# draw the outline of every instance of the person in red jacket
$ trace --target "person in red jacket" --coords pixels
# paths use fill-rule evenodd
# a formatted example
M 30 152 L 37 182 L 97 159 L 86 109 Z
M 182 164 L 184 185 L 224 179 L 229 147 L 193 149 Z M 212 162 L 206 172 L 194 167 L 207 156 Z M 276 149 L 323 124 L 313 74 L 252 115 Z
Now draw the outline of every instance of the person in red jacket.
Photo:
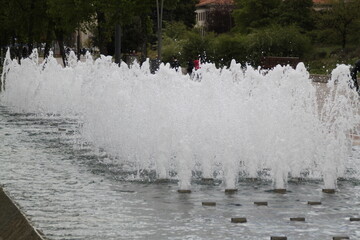
M 201 69 L 200 68 L 200 63 L 199 59 L 196 59 L 192 62 L 194 62 L 194 66 L 195 70 Z

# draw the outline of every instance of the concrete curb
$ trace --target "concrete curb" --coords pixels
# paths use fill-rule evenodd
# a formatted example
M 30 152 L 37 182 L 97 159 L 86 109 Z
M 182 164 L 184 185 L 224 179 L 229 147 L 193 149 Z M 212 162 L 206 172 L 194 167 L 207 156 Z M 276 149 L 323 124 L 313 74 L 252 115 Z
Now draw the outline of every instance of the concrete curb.
M 16 205 L 4 191 L 0 186 L 0 240 L 45 240 L 46 238 L 42 236 L 39 231 L 34 228 L 26 217 Z
M 313 82 L 323 83 L 327 83 L 328 81 L 331 77 L 331 75 L 324 75 L 316 74 L 312 74 L 311 73 L 310 78 Z

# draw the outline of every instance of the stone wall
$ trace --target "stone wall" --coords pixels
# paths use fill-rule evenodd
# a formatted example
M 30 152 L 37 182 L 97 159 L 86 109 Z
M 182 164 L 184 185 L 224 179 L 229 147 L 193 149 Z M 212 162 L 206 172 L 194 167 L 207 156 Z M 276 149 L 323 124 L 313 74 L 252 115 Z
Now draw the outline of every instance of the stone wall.
M 329 75 L 325 75 L 313 74 L 311 75 L 310 76 L 310 80 L 311 78 L 313 82 L 325 83 L 329 82 L 327 81 L 332 77 Z
M 7 195 L 0 186 L 0 240 L 44 240 L 45 238 L 41 236 L 37 230 L 33 228 L 25 216 Z

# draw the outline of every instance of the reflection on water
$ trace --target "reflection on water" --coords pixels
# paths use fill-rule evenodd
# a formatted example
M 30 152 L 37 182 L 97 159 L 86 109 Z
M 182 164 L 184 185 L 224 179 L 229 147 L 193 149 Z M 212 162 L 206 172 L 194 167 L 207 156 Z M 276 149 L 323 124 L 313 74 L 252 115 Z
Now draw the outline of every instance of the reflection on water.
M 152 177 L 131 181 L 131 173 L 101 150 L 95 150 L 81 140 L 78 131 L 79 123 L 77 119 L 63 119 L 58 116 L 37 116 L 29 114 L 13 114 L 8 108 L 0 107 L 0 138 L 3 142 L 0 146 L 0 182 L 5 189 L 21 207 L 37 228 L 41 229 L 48 238 L 57 239 L 176 239 L 270 239 L 270 236 L 286 236 L 290 239 L 330 239 L 336 235 L 345 235 L 353 239 L 360 239 L 359 222 L 350 222 L 349 217 L 360 217 L 360 182 L 350 177 L 338 182 L 338 192 L 334 195 L 321 193 L 322 182 L 312 181 L 301 182 L 290 181 L 288 187 L 289 192 L 285 194 L 275 194 L 269 191 L 272 187 L 270 182 L 262 181 L 248 181 L 241 179 L 238 185 L 238 193 L 225 196 L 223 183 L 219 180 L 212 184 L 204 184 L 198 179 L 193 180 L 192 194 L 178 194 L 176 181 L 159 184 L 152 181 Z M 360 158 L 360 148 L 354 145 L 353 154 L 348 163 L 354 162 L 353 167 L 358 167 L 354 160 Z M 234 224 L 229 220 L 233 217 L 247 217 L 247 224 Z M 305 217 L 305 222 L 290 222 L 290 217 Z M 218 204 L 214 207 L 201 205 L 202 201 L 213 201 Z M 254 201 L 267 201 L 269 206 L 255 206 Z M 321 201 L 321 205 L 308 205 L 307 201 Z

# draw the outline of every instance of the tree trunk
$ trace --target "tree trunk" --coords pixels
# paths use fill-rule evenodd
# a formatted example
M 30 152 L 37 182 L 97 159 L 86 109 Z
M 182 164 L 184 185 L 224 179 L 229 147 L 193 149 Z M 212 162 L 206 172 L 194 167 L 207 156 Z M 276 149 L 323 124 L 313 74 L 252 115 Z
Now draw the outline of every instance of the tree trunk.
M 77 35 L 77 57 L 78 61 L 80 61 L 80 57 L 81 53 L 80 54 L 81 49 L 80 42 L 80 28 L 78 28 Z
M 146 60 L 147 56 L 147 46 L 148 42 L 147 25 L 147 21 L 142 18 L 140 18 L 142 30 L 143 38 L 142 48 L 141 53 L 141 62 L 144 62 Z
M 17 57 L 19 65 L 20 63 L 21 65 L 22 52 L 23 48 L 23 44 L 21 42 L 19 45 L 18 43 Z
M 31 54 L 33 47 L 33 35 L 34 21 L 34 17 L 35 1 L 37 0 L 32 0 L 30 6 L 29 24 L 28 27 L 28 54 Z
M 99 11 L 96 12 L 97 17 L 97 21 L 98 39 L 98 45 L 100 52 L 100 54 L 107 55 L 107 50 L 104 38 L 104 31 L 103 26 L 105 23 L 105 15 L 103 12 Z
M 121 27 L 119 23 L 117 23 L 115 27 L 115 64 L 116 62 L 119 66 L 120 65 L 121 59 Z
M 46 33 L 46 40 L 44 52 L 44 59 L 48 57 L 49 55 L 50 48 L 52 40 L 51 34 L 52 35 L 53 24 L 51 20 L 49 20 Z
M 57 41 L 59 45 L 60 50 L 60 54 L 62 58 L 64 68 L 67 64 L 66 63 L 66 58 L 64 46 L 64 34 L 62 30 L 55 30 L 55 33 Z
M 159 5 L 159 0 L 156 0 L 157 6 L 157 25 L 158 29 L 157 33 L 158 43 L 158 59 L 160 62 L 162 58 L 161 54 L 162 50 L 162 26 L 163 12 L 163 8 L 164 0 L 160 0 L 161 2 Z

